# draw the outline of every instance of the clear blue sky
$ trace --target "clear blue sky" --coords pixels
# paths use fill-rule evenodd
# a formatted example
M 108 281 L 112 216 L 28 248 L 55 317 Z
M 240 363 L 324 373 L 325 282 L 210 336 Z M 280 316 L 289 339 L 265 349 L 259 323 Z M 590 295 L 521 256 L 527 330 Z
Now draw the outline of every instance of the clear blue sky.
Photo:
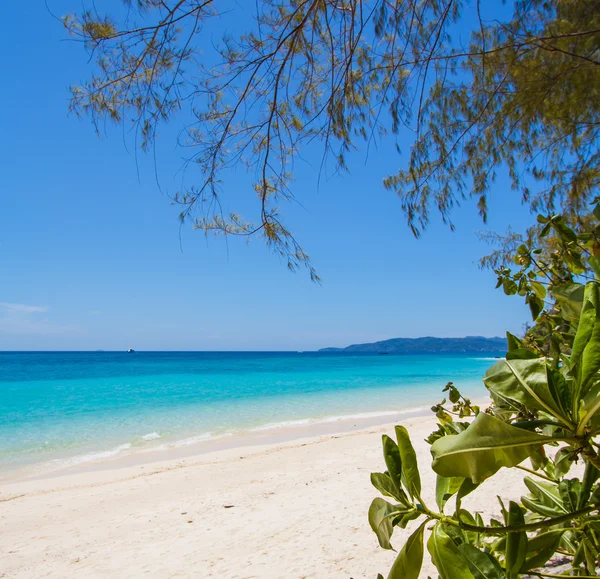
M 489 249 L 476 239 L 475 232 L 484 229 L 472 202 L 453 213 L 457 230 L 452 234 L 435 214 L 429 231 L 416 241 L 406 227 L 398 198 L 381 186 L 381 180 L 402 162 L 391 146 L 383 146 L 365 162 L 364 152 L 354 158 L 352 176 L 323 180 L 318 191 L 315 170 L 300 164 L 295 190 L 303 205 L 283 207 L 285 220 L 310 255 L 324 281 L 322 286 L 311 283 L 304 271 L 294 275 L 257 240 L 248 244 L 235 240 L 208 239 L 186 227 L 180 231 L 177 214 L 166 193 L 177 190 L 184 153 L 174 147 L 174 128 L 163 131 L 158 149 L 158 167 L 162 192 L 156 185 L 152 159 L 140 154 L 137 159 L 119 129 L 112 129 L 100 140 L 88 121 L 68 114 L 68 86 L 87 77 L 87 58 L 81 46 L 65 40 L 65 32 L 41 2 L 9 2 L 4 8 L 5 27 L 0 42 L 4 57 L 0 151 L 2 162 L 0 203 L 0 350 L 64 349 L 241 350 L 306 350 L 395 337 L 501 335 L 508 329 L 518 333 L 529 316 L 521 300 L 494 289 L 494 274 L 479 270 L 475 261 Z M 504 181 L 500 179 L 490 200 L 490 228 L 503 232 L 508 224 L 523 229 L 531 219 Z M 243 209 L 254 195 L 242 170 L 229 177 L 227 204 Z M 71 0 L 49 0 L 49 7 L 59 16 L 81 5 Z

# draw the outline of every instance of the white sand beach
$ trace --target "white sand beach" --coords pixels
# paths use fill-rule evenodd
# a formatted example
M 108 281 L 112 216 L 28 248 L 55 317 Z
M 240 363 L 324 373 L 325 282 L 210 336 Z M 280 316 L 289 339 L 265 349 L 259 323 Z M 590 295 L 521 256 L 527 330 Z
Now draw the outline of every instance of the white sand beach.
M 0 578 L 85 577 L 308 578 L 375 578 L 377 571 L 386 574 L 395 557 L 395 552 L 381 550 L 367 520 L 367 510 L 377 491 L 370 485 L 369 472 L 385 470 L 380 443 L 381 433 L 393 433 L 393 424 L 261 446 L 247 446 L 146 464 L 114 465 L 107 461 L 101 468 L 45 478 L 4 483 L 0 487 Z M 470 496 L 467 505 L 487 516 L 497 510 L 496 494 L 512 499 L 523 494 L 522 471 L 505 469 Z M 422 440 L 434 429 L 435 419 L 428 417 L 405 420 L 418 453 L 425 491 L 424 499 L 434 504 L 434 476 L 429 467 L 429 446 Z M 421 577 L 435 574 L 426 557 Z M 401 545 L 401 534 L 393 544 Z

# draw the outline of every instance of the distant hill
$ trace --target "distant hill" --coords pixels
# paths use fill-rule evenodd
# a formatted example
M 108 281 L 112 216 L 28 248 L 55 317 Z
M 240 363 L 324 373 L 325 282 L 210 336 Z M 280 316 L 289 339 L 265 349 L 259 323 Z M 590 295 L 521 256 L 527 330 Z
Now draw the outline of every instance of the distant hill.
M 478 336 L 468 336 L 460 338 L 442 338 L 432 337 L 410 338 L 397 338 L 371 343 L 357 344 L 342 348 L 335 348 L 331 347 L 320 349 L 319 352 L 379 353 L 396 354 L 418 353 L 459 353 L 464 352 L 483 353 L 494 353 L 505 352 L 507 348 L 506 338 L 497 337 L 489 338 Z

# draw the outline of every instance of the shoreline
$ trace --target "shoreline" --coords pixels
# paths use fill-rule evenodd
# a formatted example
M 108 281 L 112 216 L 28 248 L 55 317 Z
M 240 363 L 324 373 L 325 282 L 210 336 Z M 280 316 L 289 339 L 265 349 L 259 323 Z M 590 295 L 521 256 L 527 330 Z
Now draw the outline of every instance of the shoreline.
M 66 473 L 61 476 L 0 483 L 0 552 L 4 553 L 2 571 L 9 577 L 137 577 L 143 574 L 151 577 L 268 578 L 372 577 L 388 571 L 397 553 L 381 549 L 367 521 L 368 504 L 379 494 L 370 484 L 370 473 L 385 470 L 381 446 L 381 434 L 393 435 L 395 421 L 375 426 L 321 435 L 304 430 L 306 436 L 287 441 L 230 448 L 143 464 L 132 464 Z M 466 507 L 481 513 L 486 520 L 499 509 L 495 497 L 500 487 L 505 498 L 513 499 L 525 493 L 521 471 L 503 469 L 492 485 L 482 485 L 465 499 Z M 435 504 L 435 480 L 426 436 L 435 429 L 436 416 L 404 418 L 418 457 L 426 503 Z M 396 532 L 392 544 L 398 549 L 413 528 Z M 425 558 L 422 577 L 436 573 Z
M 13 482 L 54 478 L 81 473 L 124 468 L 183 459 L 230 450 L 276 445 L 308 438 L 308 439 L 363 430 L 417 417 L 426 418 L 430 413 L 430 406 L 417 406 L 406 410 L 376 412 L 320 418 L 308 418 L 278 423 L 269 423 L 262 426 L 210 436 L 202 434 L 181 439 L 165 440 L 158 438 L 151 440 L 155 444 L 139 447 L 124 444 L 116 448 L 117 452 L 113 454 L 113 449 L 96 451 L 52 460 L 35 462 L 14 468 L 3 468 L 0 472 L 0 485 Z
M 277 445 L 305 439 L 356 432 L 371 428 L 380 427 L 418 418 L 425 419 L 432 415 L 429 405 L 422 404 L 405 409 L 301 419 L 264 424 L 258 427 L 209 436 L 205 433 L 180 439 L 166 440 L 159 436 L 146 440 L 151 444 L 136 447 L 125 443 L 115 448 L 31 463 L 13 468 L 7 467 L 0 469 L 0 485 L 21 481 L 57 478 L 74 474 L 126 468 L 173 460 L 179 460 L 222 451 Z M 489 399 L 472 401 L 482 406 L 489 403 Z

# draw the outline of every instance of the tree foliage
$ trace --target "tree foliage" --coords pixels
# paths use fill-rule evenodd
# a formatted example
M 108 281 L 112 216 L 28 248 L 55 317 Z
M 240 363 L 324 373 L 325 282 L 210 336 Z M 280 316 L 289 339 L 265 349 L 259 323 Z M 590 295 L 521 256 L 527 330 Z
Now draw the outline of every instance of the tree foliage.
M 549 212 L 559 209 L 568 219 L 597 194 L 600 72 L 600 9 L 596 0 L 517 0 L 511 7 L 474 0 L 267 0 L 229 5 L 208 0 L 123 0 L 124 10 L 102 15 L 92 7 L 64 18 L 65 27 L 88 48 L 94 66 L 90 79 L 73 88 L 72 109 L 90 116 L 97 127 L 106 119 L 134 123 L 145 149 L 152 144 L 158 126 L 183 108 L 192 118 L 183 138 L 199 174 L 193 186 L 178 193 L 182 219 L 191 218 L 196 228 L 233 235 L 261 234 L 270 246 L 286 258 L 291 269 L 304 265 L 316 276 L 307 256 L 280 218 L 279 203 L 295 198 L 292 186 L 294 161 L 316 141 L 339 170 L 347 170 L 347 154 L 362 142 L 388 144 L 393 139 L 381 140 L 391 132 L 397 143 L 410 145 L 410 152 L 383 182 L 399 194 L 409 225 L 417 236 L 427 224 L 433 206 L 449 221 L 452 207 L 466 198 L 476 197 L 480 215 L 487 217 L 487 200 L 498 171 L 508 169 L 513 187 L 534 210 Z M 256 220 L 225 214 L 221 208 L 223 173 L 239 163 L 247 164 L 258 199 Z M 201 40 L 215 28 L 232 30 L 214 45 Z M 463 30 L 471 31 L 466 44 L 460 39 Z
M 489 368 L 483 380 L 493 403 L 484 411 L 463 397 L 451 382 L 445 387 L 452 408 L 447 408 L 446 400 L 432 408 L 438 419 L 438 429 L 427 438 L 433 458 L 432 469 L 437 473 L 436 496 L 437 509 L 423 501 L 418 468 L 405 430 L 396 426 L 397 441 L 384 436 L 383 449 L 387 472 L 372 475 L 372 483 L 383 495 L 395 500 L 374 499 L 368 518 L 382 548 L 392 548 L 392 535 L 396 526 L 403 528 L 413 519 L 419 525 L 401 549 L 388 577 L 394 579 L 406 577 L 396 569 L 421 569 L 425 540 L 430 557 L 441 578 L 510 579 L 521 577 L 597 577 L 600 564 L 600 281 L 600 204 L 583 221 L 586 226 L 574 231 L 561 215 L 538 216 L 544 248 L 523 244 L 516 249 L 512 268 L 498 268 L 498 285 L 509 295 L 518 294 L 529 303 L 534 324 L 523 340 L 509 333 L 506 357 Z M 528 473 L 523 480 L 530 493 L 506 505 L 499 496 L 499 514 L 488 522 L 464 508 L 463 499 L 478 486 L 493 484 L 495 474 L 502 468 L 518 468 Z M 559 573 L 545 569 L 546 564 L 559 558 L 563 568 Z M 583 477 L 575 477 L 571 471 L 574 462 L 584 463 Z M 433 527 L 428 540 L 422 530 Z M 522 465 L 529 459 L 530 469 Z

